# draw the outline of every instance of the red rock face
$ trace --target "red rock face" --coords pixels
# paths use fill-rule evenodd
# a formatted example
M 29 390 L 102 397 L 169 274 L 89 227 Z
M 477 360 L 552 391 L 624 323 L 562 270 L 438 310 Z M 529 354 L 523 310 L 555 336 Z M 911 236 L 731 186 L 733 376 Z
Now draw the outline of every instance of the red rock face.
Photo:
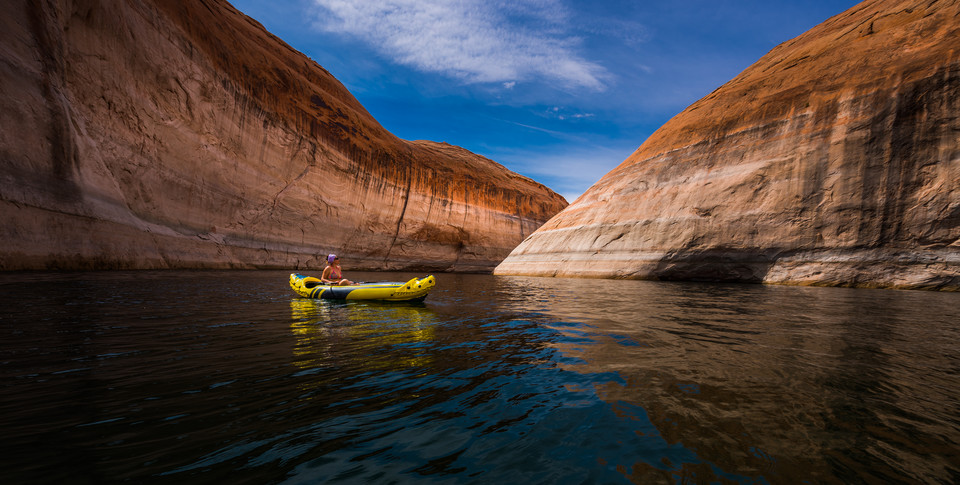
M 481 156 L 442 143 L 401 141 L 381 127 L 333 76 L 221 0 L 174 1 L 63 0 L 50 2 L 14 1 L 0 17 L 0 218 L 0 269 L 78 269 L 202 267 L 318 268 L 330 251 L 343 255 L 346 269 L 408 269 L 489 271 L 523 239 L 567 204 L 558 194 Z
M 866 1 L 775 49 L 728 83 L 686 109 L 658 130 L 631 156 L 520 245 L 494 273 L 650 279 L 696 279 L 799 284 L 960 289 L 960 4 L 956 1 L 889 1 Z

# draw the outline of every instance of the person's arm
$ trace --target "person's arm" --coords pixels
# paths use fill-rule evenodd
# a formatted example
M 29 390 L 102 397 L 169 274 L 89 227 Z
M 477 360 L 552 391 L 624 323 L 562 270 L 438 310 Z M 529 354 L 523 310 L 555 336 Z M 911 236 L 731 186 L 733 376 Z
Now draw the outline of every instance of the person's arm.
M 321 277 L 321 281 L 324 283 L 336 283 L 338 282 L 328 279 L 328 277 L 332 269 L 329 265 L 324 270 Z

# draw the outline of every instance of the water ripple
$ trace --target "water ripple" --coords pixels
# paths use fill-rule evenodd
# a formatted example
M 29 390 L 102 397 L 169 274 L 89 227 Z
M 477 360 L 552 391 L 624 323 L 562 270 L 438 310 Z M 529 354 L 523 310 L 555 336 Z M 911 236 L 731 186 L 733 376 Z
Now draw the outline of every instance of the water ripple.
M 286 287 L 285 272 L 167 272 L 0 275 L 5 310 L 0 315 L 0 422 L 10 451 L 2 460 L 4 482 L 168 482 L 333 483 L 381 482 L 626 483 L 726 482 L 749 483 L 950 482 L 960 474 L 960 358 L 953 348 L 960 335 L 960 300 L 953 294 L 836 289 L 493 277 L 485 275 L 440 275 L 438 287 L 424 304 L 336 303 L 295 298 Z M 53 279 L 76 290 L 57 294 L 42 291 Z M 359 275 L 362 279 L 402 280 L 416 275 Z

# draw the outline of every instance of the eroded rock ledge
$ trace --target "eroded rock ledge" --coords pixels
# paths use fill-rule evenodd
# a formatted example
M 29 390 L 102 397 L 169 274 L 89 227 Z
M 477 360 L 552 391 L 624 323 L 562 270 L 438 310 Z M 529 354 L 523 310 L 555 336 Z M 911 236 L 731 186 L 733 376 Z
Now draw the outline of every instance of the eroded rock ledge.
M 496 270 L 494 274 L 762 282 L 796 284 L 960 290 L 960 4 L 956 1 L 866 1 L 779 46 L 734 79 L 680 113 L 656 132 L 630 157 L 522 243 Z
M 0 21 L 0 251 L 0 270 L 39 269 L 192 268 L 318 268 L 329 251 L 344 254 L 348 269 L 491 270 L 519 242 L 567 204 L 547 188 L 466 150 L 440 143 L 401 140 L 384 130 L 331 74 L 222 0 L 175 2 L 152 0 L 65 0 L 46 2 L 17 1 L 5 6 Z

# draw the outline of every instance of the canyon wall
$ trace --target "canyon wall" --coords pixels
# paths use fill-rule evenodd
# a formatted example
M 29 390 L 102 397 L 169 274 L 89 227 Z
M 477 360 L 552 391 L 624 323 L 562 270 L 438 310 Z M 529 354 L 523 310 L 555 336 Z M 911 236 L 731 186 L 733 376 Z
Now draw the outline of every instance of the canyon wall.
M 955 0 L 870 0 L 833 17 L 799 37 L 778 46 L 732 80 L 678 114 L 647 139 L 632 155 L 517 247 L 494 274 L 683 280 L 700 280 L 960 290 L 960 4 Z
M 5 5 L 0 28 L 0 270 L 47 269 L 224 268 L 322 268 L 327 252 L 342 254 L 345 269 L 400 269 L 442 271 L 490 271 L 512 248 L 567 204 L 563 198 L 541 185 L 476 154 L 442 143 L 401 140 L 385 130 L 331 74 L 222 0 L 163 1 L 157 0 L 16 0 Z

